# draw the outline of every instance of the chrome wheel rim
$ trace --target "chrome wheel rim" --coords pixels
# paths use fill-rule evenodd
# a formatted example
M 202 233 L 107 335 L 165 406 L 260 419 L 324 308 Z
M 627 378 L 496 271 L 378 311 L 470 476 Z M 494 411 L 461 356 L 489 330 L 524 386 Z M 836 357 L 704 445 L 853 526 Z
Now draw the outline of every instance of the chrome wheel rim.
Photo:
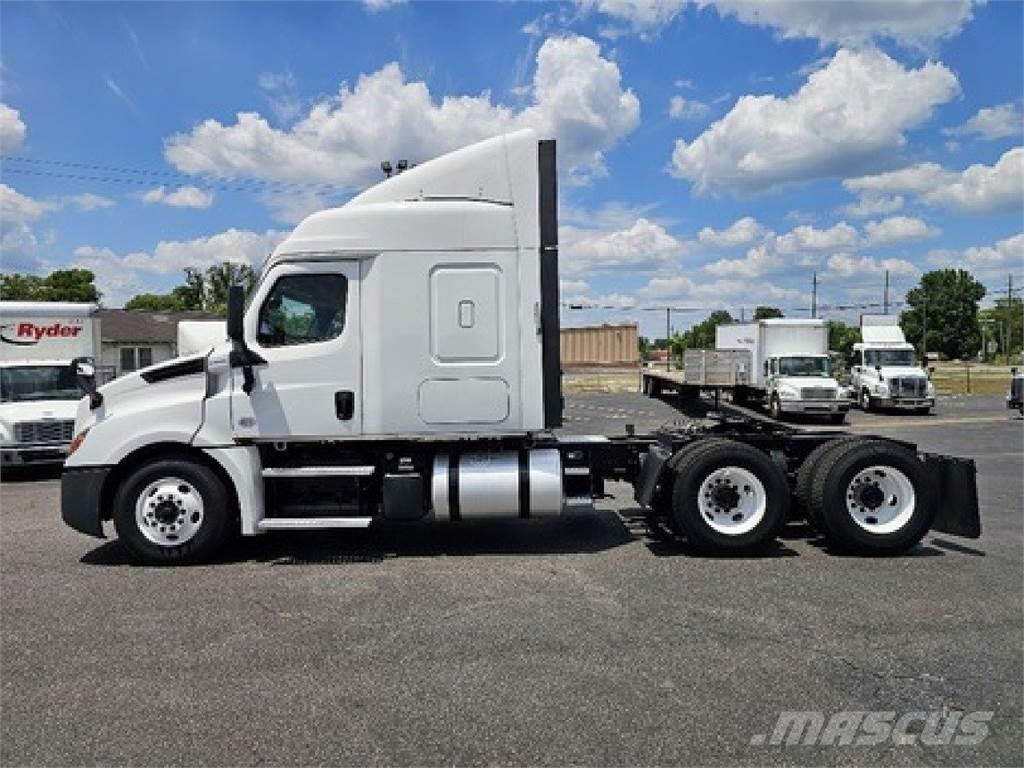
M 180 546 L 193 538 L 202 526 L 204 515 L 204 507 L 202 497 L 192 483 L 177 477 L 165 477 L 148 484 L 138 496 L 136 505 L 135 518 L 138 529 L 148 541 L 162 547 Z
M 754 529 L 765 518 L 767 495 L 763 484 L 755 474 L 744 468 L 736 466 L 726 466 L 715 470 L 704 479 L 698 491 L 698 508 L 705 523 L 715 531 L 728 535 L 742 535 Z
M 903 472 L 890 466 L 874 465 L 859 471 L 847 486 L 845 500 L 849 515 L 858 526 L 871 534 L 882 535 L 898 531 L 910 521 L 916 508 L 916 496 L 912 482 Z

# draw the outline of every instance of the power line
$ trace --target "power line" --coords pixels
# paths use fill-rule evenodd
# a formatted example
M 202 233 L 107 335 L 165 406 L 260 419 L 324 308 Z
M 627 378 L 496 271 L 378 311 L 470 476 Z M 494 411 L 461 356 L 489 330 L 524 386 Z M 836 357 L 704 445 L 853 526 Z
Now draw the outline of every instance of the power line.
M 304 192 L 324 193 L 350 191 L 346 187 L 328 183 L 321 184 L 279 182 L 252 178 L 233 180 L 223 177 L 195 177 L 169 172 L 165 175 L 156 170 L 124 169 L 76 164 L 89 172 L 80 173 L 66 170 L 49 170 L 45 168 L 8 167 L 5 161 L 3 172 L 11 174 L 138 186 L 149 186 L 162 183 L 179 187 L 194 186 L 210 190 L 228 192 L 260 192 L 274 194 Z M 135 174 L 141 178 L 127 177 L 119 174 Z M 4 158 L 18 161 L 22 158 Z M 76 167 L 68 162 L 67 167 Z

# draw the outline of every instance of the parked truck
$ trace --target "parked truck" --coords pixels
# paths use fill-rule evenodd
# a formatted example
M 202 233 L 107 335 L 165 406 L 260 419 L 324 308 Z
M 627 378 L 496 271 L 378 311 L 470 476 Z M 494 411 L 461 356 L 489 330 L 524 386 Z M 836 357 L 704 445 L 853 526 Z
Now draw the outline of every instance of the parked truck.
M 538 518 L 589 508 L 609 480 L 632 483 L 638 504 L 703 550 L 728 553 L 757 551 L 772 544 L 789 515 L 793 498 L 835 546 L 874 554 L 905 550 L 931 529 L 975 537 L 979 529 L 973 462 L 925 453 L 904 442 L 806 432 L 742 420 L 667 426 L 653 434 L 575 436 L 560 430 L 563 406 L 559 365 L 558 269 L 555 146 L 527 130 L 492 139 L 432 160 L 371 187 L 342 207 L 310 215 L 269 257 L 247 302 L 237 285 L 229 293 L 226 343 L 121 377 L 97 390 L 86 365 L 76 372 L 88 396 L 80 402 L 72 448 L 62 480 L 62 519 L 83 533 L 102 538 L 108 518 L 130 554 L 145 562 L 177 563 L 209 557 L 232 530 L 251 535 L 288 530 L 365 528 L 381 521 L 458 521 L 473 518 Z
M 737 400 L 758 402 L 768 407 L 772 416 L 778 420 L 789 414 L 813 415 L 826 418 L 837 424 L 845 420 L 849 405 L 832 373 L 828 347 L 828 327 L 823 319 L 791 319 L 773 318 L 747 323 L 720 324 L 716 329 L 716 349 L 749 350 L 751 357 L 751 370 L 749 384 L 737 388 L 734 396 Z
M 794 414 L 823 417 L 834 423 L 843 423 L 849 408 L 849 401 L 832 374 L 828 345 L 828 329 L 824 320 L 772 318 L 746 323 L 730 323 L 717 326 L 715 350 L 689 349 L 684 352 L 684 367 L 681 373 L 651 368 L 643 372 L 645 393 L 657 394 L 670 388 L 685 397 L 696 398 L 702 391 L 729 392 L 736 405 L 757 404 L 768 408 L 773 418 L 780 420 Z
M 865 315 L 861 317 L 861 342 L 855 343 L 850 364 L 850 392 L 864 411 L 886 408 L 908 409 L 920 414 L 929 414 L 935 406 L 935 390 L 924 368 L 918 365 L 915 349 L 906 339 L 895 315 Z
M 0 301 L 0 465 L 62 464 L 73 435 L 74 422 L 81 394 L 70 366 L 73 359 L 81 357 L 98 358 L 100 341 L 98 306 L 88 303 L 67 303 Z

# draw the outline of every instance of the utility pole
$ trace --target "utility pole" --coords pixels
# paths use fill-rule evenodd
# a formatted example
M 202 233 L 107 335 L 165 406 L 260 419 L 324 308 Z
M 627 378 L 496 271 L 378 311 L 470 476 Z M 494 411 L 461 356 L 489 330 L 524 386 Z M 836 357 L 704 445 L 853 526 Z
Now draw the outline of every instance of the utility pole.
M 812 319 L 816 318 L 817 306 L 817 276 L 814 270 L 812 280 L 812 289 L 811 312 L 811 317 Z
M 889 315 L 889 271 L 887 268 L 885 271 L 885 276 L 884 295 L 883 300 L 884 314 Z
M 1012 301 L 1013 293 L 1012 274 L 1008 274 L 1007 293 L 1007 311 L 1006 334 L 1006 346 L 1004 351 L 1007 356 L 1007 363 L 1009 363 L 1009 356 L 1011 352 L 1012 340 L 1012 328 L 1013 308 Z
M 666 307 L 666 370 L 671 372 L 671 307 Z
M 741 306 L 740 309 L 741 318 L 741 322 L 745 322 L 745 308 Z
M 923 359 L 926 369 L 928 365 L 927 344 L 927 295 L 922 284 L 922 296 L 923 300 L 922 307 L 922 326 L 923 330 L 922 337 L 922 343 Z

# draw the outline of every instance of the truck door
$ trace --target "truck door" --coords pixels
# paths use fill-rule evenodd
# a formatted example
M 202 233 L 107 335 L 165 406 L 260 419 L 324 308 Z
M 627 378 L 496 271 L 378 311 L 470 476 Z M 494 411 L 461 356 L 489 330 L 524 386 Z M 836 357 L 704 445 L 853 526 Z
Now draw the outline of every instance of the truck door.
M 362 431 L 361 354 L 359 290 L 359 261 L 338 261 L 281 264 L 271 271 L 256 290 L 244 319 L 245 340 L 250 349 L 267 362 L 254 367 L 254 386 L 247 396 L 243 390 L 243 371 L 239 368 L 232 368 L 231 418 L 235 437 L 263 440 L 321 440 L 361 435 Z

